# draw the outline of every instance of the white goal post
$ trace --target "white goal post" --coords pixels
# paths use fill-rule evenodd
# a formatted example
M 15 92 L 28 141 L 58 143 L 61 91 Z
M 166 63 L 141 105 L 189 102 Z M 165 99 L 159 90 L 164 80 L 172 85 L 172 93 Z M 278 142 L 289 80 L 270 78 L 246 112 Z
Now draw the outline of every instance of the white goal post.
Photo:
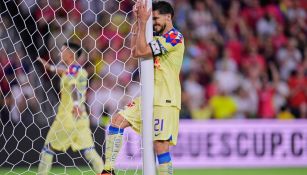
M 19 173 L 36 172 L 40 158 L 40 154 L 46 140 L 47 135 L 56 116 L 61 100 L 61 78 L 53 72 L 45 69 L 37 57 L 54 66 L 61 66 L 61 51 L 63 43 L 70 42 L 80 45 L 83 51 L 79 61 L 82 66 L 88 73 L 86 103 L 95 148 L 101 157 L 105 157 L 103 150 L 107 123 L 111 116 L 119 110 L 124 109 L 126 104 L 139 95 L 141 80 L 142 118 L 143 126 L 141 144 L 137 143 L 135 145 L 141 146 L 141 150 L 136 150 L 137 154 L 124 153 L 123 157 L 137 163 L 137 172 L 143 160 L 143 174 L 150 175 L 156 175 L 156 164 L 153 146 L 153 110 L 154 66 L 152 58 L 145 58 L 138 60 L 131 57 L 130 39 L 131 35 L 130 30 L 132 26 L 132 8 L 137 0 L 120 1 L 116 0 L 78 0 L 74 1 L 70 0 L 57 1 L 51 0 L 42 0 L 38 1 L 28 0 L 7 0 L 0 2 L 0 145 L 0 172 Z M 81 153 L 69 149 L 56 155 L 51 171 L 65 171 L 63 173 L 92 171 L 90 162 L 84 159 Z M 153 36 L 153 28 L 152 17 L 147 24 L 146 39 L 151 42 Z M 133 168 L 123 166 L 124 162 L 117 161 L 119 166 L 117 172 L 126 171 Z M 123 146 L 134 145 L 133 140 L 124 140 Z M 152 8 L 152 0 L 147 0 L 148 8 Z M 139 81 L 139 69 L 142 74 Z
M 153 149 L 153 106 L 154 84 L 154 72 L 153 59 L 142 59 L 141 62 L 141 98 L 142 104 L 141 108 L 142 122 L 143 125 L 142 130 L 142 144 L 141 149 L 142 147 L 143 167 L 143 175 L 156 175 L 155 157 Z M 152 14 L 147 22 L 146 29 L 146 35 L 147 43 L 153 39 L 153 29 Z M 152 0 L 146 0 L 148 5 L 148 9 L 152 7 Z

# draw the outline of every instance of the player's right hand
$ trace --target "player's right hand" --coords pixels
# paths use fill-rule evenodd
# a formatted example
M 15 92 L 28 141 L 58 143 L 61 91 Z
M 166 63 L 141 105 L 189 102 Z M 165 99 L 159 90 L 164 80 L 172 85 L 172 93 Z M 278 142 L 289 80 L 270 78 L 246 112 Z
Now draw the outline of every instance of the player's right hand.
M 37 60 L 43 64 L 45 66 L 47 63 L 48 65 L 47 61 L 46 61 L 40 57 L 37 57 Z

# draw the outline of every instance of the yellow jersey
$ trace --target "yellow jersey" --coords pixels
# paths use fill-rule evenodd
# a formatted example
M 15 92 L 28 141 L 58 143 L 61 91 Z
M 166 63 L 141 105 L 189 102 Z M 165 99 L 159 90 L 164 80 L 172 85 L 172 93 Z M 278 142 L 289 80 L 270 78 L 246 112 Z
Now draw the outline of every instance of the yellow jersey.
M 174 28 L 168 32 L 160 36 L 154 36 L 153 40 L 149 44 L 151 48 L 153 54 L 154 60 L 154 105 L 159 106 L 172 106 L 181 109 L 181 88 L 179 76 L 180 70 L 182 65 L 184 50 L 184 39 L 182 34 Z
M 66 74 L 62 75 L 61 80 L 60 87 L 61 85 L 61 91 L 60 103 L 55 121 L 57 123 L 59 123 L 65 127 L 76 127 L 73 125 L 77 124 L 77 126 L 82 125 L 82 126 L 90 124 L 88 122 L 88 118 L 87 114 L 85 110 L 85 98 L 87 87 L 87 79 L 88 73 L 83 69 L 79 66 L 75 65 L 73 65 L 68 68 Z M 79 106 L 80 104 L 82 111 L 83 109 L 82 117 L 77 121 L 73 115 L 72 110 L 73 110 L 73 106 L 72 89 L 74 85 L 78 90 L 80 98 L 81 97 L 79 101 Z

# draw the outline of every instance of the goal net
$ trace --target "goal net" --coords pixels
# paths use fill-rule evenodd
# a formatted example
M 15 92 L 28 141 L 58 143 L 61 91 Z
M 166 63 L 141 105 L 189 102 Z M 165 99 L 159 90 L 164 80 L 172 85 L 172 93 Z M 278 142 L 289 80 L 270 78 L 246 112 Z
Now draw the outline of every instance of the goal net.
M 127 104 L 135 97 L 140 95 L 139 70 L 139 64 L 138 60 L 131 58 L 130 39 L 130 31 L 133 23 L 132 16 L 132 11 L 135 0 L 38 0 L 5 0 L 0 2 L 0 83 L 1 87 L 0 96 L 0 174 L 35 174 L 40 160 L 39 156 L 43 147 L 48 132 L 54 120 L 61 102 L 60 95 L 60 86 L 61 78 L 56 74 L 45 69 L 36 57 L 40 57 L 52 65 L 61 66 L 60 50 L 64 42 L 71 42 L 81 45 L 83 53 L 80 59 L 81 65 L 88 73 L 88 87 L 86 95 L 87 112 L 90 119 L 92 135 L 95 143 L 95 148 L 100 156 L 104 158 L 103 152 L 105 132 L 108 121 L 112 115 Z M 57 174 L 76 174 L 93 173 L 90 165 L 79 152 L 73 152 L 70 148 L 67 152 L 57 153 L 53 160 L 52 173 Z M 130 132 L 126 132 L 124 138 L 124 146 L 119 158 L 117 167 L 125 172 L 127 168 L 138 169 L 141 164 L 140 137 L 129 137 Z

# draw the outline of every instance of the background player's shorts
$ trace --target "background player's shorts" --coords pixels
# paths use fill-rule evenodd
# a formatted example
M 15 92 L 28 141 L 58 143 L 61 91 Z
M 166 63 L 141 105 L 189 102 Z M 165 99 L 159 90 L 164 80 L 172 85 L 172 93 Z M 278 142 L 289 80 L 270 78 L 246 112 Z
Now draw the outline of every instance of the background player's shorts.
M 154 106 L 154 140 L 169 140 L 171 145 L 176 145 L 177 141 L 178 134 L 179 118 L 179 109 L 176 107 Z M 136 98 L 133 102 L 127 105 L 124 110 L 120 111 L 119 114 L 123 116 L 132 126 L 132 127 L 136 132 L 140 133 L 142 124 L 141 121 L 141 117 L 140 98 Z
M 73 151 L 77 151 L 85 149 L 94 146 L 93 137 L 92 139 L 91 131 L 89 126 L 83 127 L 64 127 L 60 122 L 56 121 L 52 124 L 52 125 L 47 135 L 46 142 L 45 140 L 45 145 L 50 144 L 53 150 L 65 152 L 69 147 L 71 147 Z

